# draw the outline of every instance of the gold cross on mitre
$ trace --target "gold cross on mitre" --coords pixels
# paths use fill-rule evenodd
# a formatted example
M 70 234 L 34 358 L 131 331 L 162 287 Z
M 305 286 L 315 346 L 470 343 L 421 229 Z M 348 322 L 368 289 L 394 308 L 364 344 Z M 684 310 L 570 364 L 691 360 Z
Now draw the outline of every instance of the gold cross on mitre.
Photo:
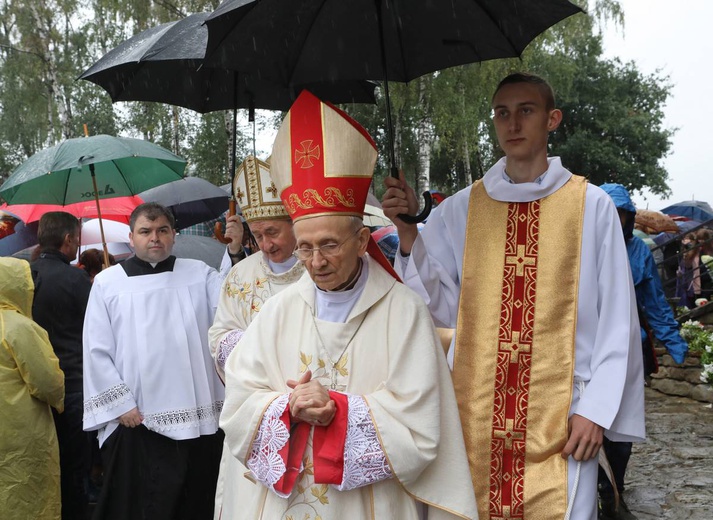
M 535 266 L 535 258 L 531 257 L 526 257 L 525 252 L 525 245 L 518 245 L 517 250 L 515 255 L 507 255 L 505 261 L 507 265 L 512 265 L 516 266 L 516 276 L 524 276 L 524 269 L 525 265 L 531 266 Z
M 509 341 L 501 341 L 499 345 L 499 349 L 505 351 L 510 351 L 510 363 L 517 363 L 520 353 L 531 353 L 531 348 L 530 344 L 520 342 L 520 331 L 512 331 L 512 339 Z
M 273 183 L 272 181 L 270 186 L 266 188 L 266 191 L 272 195 L 273 197 L 277 197 L 277 189 L 274 182 Z
M 245 193 L 238 187 L 236 192 L 235 194 L 238 201 L 242 206 L 243 199 L 245 195 Z
M 301 168 L 305 169 L 314 166 L 313 159 L 317 161 L 320 157 L 320 149 L 319 145 L 313 145 L 313 140 L 306 140 L 301 142 L 302 149 L 300 150 L 295 149 L 295 162 L 298 163 L 302 160 Z
M 513 440 L 524 440 L 524 432 L 514 432 L 514 419 L 507 419 L 506 422 L 505 429 L 494 430 L 492 435 L 496 438 L 505 440 L 505 448 L 510 450 L 512 447 Z

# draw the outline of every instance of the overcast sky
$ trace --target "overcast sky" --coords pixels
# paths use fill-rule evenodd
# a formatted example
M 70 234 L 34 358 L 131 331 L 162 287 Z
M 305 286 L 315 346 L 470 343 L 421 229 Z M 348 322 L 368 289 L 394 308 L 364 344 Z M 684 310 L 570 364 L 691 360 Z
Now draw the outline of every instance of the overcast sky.
M 633 197 L 638 208 L 660 209 L 676 202 L 693 198 L 713 203 L 713 129 L 709 123 L 713 121 L 712 79 L 713 75 L 713 39 L 711 23 L 713 19 L 713 0 L 619 0 L 625 12 L 625 25 L 623 31 L 608 27 L 604 34 L 605 52 L 607 56 L 618 56 L 624 61 L 635 61 L 640 71 L 649 74 L 659 69 L 671 78 L 672 94 L 665 109 L 665 127 L 679 129 L 674 136 L 671 152 L 663 162 L 669 174 L 669 185 L 673 194 L 666 200 L 650 194 Z

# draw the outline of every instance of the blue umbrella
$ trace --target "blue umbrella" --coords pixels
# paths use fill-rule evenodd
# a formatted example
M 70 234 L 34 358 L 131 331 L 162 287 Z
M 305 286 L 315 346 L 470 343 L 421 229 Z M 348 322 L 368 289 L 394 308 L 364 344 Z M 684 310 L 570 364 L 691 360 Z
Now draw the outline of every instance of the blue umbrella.
M 703 201 L 692 200 L 679 202 L 661 210 L 664 214 L 681 216 L 684 217 L 701 222 L 706 222 L 713 219 L 713 208 L 708 203 Z

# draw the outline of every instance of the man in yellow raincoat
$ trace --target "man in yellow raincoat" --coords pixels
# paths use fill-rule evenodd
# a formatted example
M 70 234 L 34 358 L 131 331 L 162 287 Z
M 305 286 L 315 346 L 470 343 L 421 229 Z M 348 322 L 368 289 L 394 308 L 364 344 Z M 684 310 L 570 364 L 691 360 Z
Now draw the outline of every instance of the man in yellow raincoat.
M 64 398 L 64 375 L 45 331 L 30 319 L 34 289 L 29 264 L 22 259 L 0 258 L 0 378 L 0 517 L 4 520 L 54 520 L 60 518 L 60 476 L 58 443 L 51 408 L 63 412 Z

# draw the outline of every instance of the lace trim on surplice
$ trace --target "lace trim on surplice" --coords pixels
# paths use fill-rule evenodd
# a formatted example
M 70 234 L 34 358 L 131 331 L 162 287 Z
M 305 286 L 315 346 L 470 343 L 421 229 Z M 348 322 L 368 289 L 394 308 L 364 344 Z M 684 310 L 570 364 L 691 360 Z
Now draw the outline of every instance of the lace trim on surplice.
M 122 383 L 110 388 L 84 401 L 84 413 L 87 415 L 96 415 L 107 411 L 125 402 L 133 397 L 130 389 L 126 384 Z
M 348 425 L 344 450 L 344 471 L 341 485 L 333 487 L 341 491 L 349 490 L 368 485 L 391 478 L 393 474 L 378 438 L 376 428 L 371 419 L 368 406 L 364 398 L 358 395 L 348 395 Z
M 216 362 L 220 368 L 224 370 L 228 357 L 235 347 L 245 332 L 239 329 L 234 329 L 224 335 L 219 344 L 218 351 L 216 357 Z
M 173 410 L 150 414 L 145 414 L 143 418 L 143 425 L 153 431 L 157 432 L 190 428 L 204 424 L 213 424 L 217 425 L 219 416 L 223 405 L 223 401 L 216 401 L 211 404 L 195 408 L 177 410 Z
M 256 480 L 261 482 L 278 495 L 284 498 L 290 496 L 275 491 L 274 486 L 286 472 L 286 466 L 278 452 L 289 442 L 290 434 L 286 426 L 280 419 L 289 403 L 289 394 L 284 394 L 273 401 L 266 410 L 251 449 L 247 462 L 247 466 L 251 471 Z

